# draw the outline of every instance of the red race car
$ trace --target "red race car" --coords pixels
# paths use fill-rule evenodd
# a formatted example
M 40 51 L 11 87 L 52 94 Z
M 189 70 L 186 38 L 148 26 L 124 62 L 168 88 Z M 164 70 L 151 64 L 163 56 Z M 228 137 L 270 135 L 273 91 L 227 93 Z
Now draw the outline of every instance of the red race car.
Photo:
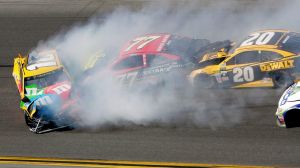
M 173 86 L 179 86 L 187 81 L 186 76 L 194 67 L 197 62 L 197 54 L 203 47 L 208 45 L 209 41 L 205 39 L 194 39 L 168 34 L 151 34 L 135 38 L 128 42 L 122 49 L 119 56 L 113 62 L 109 67 L 109 69 L 118 79 L 122 83 L 130 86 L 134 85 L 153 86 L 164 85 L 169 84 Z
M 122 48 L 119 56 L 105 68 L 111 75 L 104 75 L 107 76 L 113 76 L 117 78 L 119 82 L 129 87 L 134 86 L 140 86 L 148 88 L 152 86 L 156 87 L 159 86 L 175 87 L 176 88 L 188 85 L 187 75 L 193 70 L 199 66 L 199 62 L 206 52 L 210 52 L 217 51 L 231 44 L 229 41 L 210 43 L 209 40 L 203 39 L 196 39 L 163 33 L 159 34 L 151 34 L 138 37 L 126 43 L 126 45 Z M 98 67 L 103 68 L 104 57 L 99 57 L 95 66 L 93 65 L 92 71 L 99 71 Z M 97 66 L 98 63 L 101 66 Z

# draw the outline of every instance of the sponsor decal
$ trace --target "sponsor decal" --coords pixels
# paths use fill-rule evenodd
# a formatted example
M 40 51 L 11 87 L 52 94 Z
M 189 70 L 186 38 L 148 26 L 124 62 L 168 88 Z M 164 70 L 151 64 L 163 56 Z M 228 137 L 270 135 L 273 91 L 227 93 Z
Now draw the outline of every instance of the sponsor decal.
M 229 80 L 229 76 L 228 78 L 227 73 L 226 71 L 221 71 L 221 72 L 215 75 L 217 82 L 220 83 L 224 82 Z
M 44 94 L 44 90 L 42 89 L 38 89 L 36 84 L 31 84 L 33 85 L 30 85 L 26 87 L 25 86 L 26 94 L 24 95 L 29 96 L 35 96 Z
M 286 61 L 274 62 L 260 65 L 261 72 L 262 71 L 271 71 L 281 69 L 286 69 L 294 67 L 294 60 L 284 60 Z
M 149 36 L 139 37 L 135 39 L 130 42 L 131 44 L 123 51 L 127 52 L 130 51 L 134 46 L 135 48 L 135 50 L 139 50 L 143 48 L 148 44 L 152 42 L 161 37 L 162 36 L 157 36 L 153 35 L 155 36 Z
M 49 96 L 43 96 L 39 98 L 36 100 L 36 105 L 39 106 L 44 106 L 52 104 L 54 102 L 52 98 Z
M 290 87 L 282 97 L 282 99 L 280 103 L 280 107 L 281 106 L 285 104 L 287 103 L 285 102 L 287 102 L 289 97 L 295 93 L 294 91 L 296 86 L 297 85 L 294 85 Z
M 168 72 L 172 70 L 172 69 L 181 68 L 182 68 L 186 65 L 179 64 L 175 62 L 171 63 L 169 63 L 161 65 L 147 69 L 144 70 L 143 73 L 144 76 L 149 75 L 160 73 Z

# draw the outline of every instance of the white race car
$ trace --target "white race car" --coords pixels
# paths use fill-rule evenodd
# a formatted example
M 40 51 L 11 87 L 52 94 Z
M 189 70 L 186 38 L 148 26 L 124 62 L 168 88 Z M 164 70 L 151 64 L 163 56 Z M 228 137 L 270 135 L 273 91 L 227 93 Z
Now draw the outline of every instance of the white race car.
M 278 106 L 276 113 L 277 121 L 278 126 L 283 127 L 289 128 L 294 127 L 300 126 L 300 82 L 298 82 L 292 85 L 284 92 L 279 101 Z

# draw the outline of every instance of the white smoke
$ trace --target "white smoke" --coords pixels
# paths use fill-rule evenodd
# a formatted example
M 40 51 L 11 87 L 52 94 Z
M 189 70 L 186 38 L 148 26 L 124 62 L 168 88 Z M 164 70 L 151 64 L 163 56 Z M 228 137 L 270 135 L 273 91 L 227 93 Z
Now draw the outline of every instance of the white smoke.
M 154 33 L 165 32 L 187 36 L 194 38 L 205 38 L 212 41 L 229 39 L 232 40 L 239 40 L 245 37 L 250 32 L 261 29 L 274 28 L 290 29 L 295 31 L 299 30 L 300 19 L 297 14 L 300 3 L 296 1 L 276 1 L 276 5 L 273 1 L 238 1 L 233 0 L 229 1 L 163 1 L 156 1 L 149 3 L 145 3 L 141 9 L 133 11 L 127 8 L 122 7 L 115 9 L 112 13 L 105 16 L 93 16 L 88 22 L 75 25 L 69 30 L 58 34 L 46 41 L 41 42 L 35 50 L 41 50 L 45 48 L 56 48 L 60 56 L 65 63 L 72 75 L 81 73 L 81 67 L 85 63 L 89 56 L 99 51 L 104 51 L 110 60 L 116 58 L 120 51 L 121 46 L 127 41 L 139 35 Z M 82 116 L 83 125 L 90 126 L 105 126 L 109 125 L 122 126 L 130 124 L 145 125 L 174 125 L 178 126 L 185 125 L 214 127 L 226 124 L 231 125 L 240 122 L 244 115 L 241 110 L 233 110 L 237 106 L 237 102 L 223 101 L 223 99 L 231 100 L 228 96 L 223 93 L 216 95 L 210 91 L 206 91 L 196 95 L 192 92 L 173 93 L 165 90 L 157 95 L 135 93 L 131 94 L 119 88 L 117 84 L 110 79 L 102 78 L 99 72 L 99 76 L 91 76 L 90 83 L 88 90 L 83 90 L 84 94 L 82 104 L 85 109 Z M 247 104 L 243 101 L 239 101 L 238 104 Z

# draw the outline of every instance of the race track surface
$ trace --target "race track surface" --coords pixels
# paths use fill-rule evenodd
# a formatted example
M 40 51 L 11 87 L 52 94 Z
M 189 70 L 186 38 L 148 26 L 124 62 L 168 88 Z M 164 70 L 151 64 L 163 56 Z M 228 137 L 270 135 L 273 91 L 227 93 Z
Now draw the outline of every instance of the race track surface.
M 11 73 L 11 67 L 0 67 L 0 156 L 19 156 L 64 158 L 145 161 L 185 162 L 198 163 L 237 164 L 245 165 L 292 166 L 300 166 L 300 132 L 300 128 L 286 129 L 278 128 L 275 123 L 275 116 L 276 104 L 281 92 L 270 89 L 262 90 L 257 89 L 237 90 L 227 90 L 226 95 L 232 94 L 226 101 L 235 101 L 244 100 L 248 103 L 232 108 L 226 107 L 226 102 L 222 107 L 214 110 L 228 110 L 241 115 L 241 121 L 234 125 L 214 127 L 191 127 L 187 126 L 167 127 L 151 126 L 147 127 L 139 126 L 131 126 L 127 128 L 65 131 L 39 135 L 29 132 L 24 122 L 23 113 L 18 109 L 19 97 Z M 0 51 L 1 65 L 10 65 L 15 54 L 19 52 L 25 53 L 37 45 L 40 40 L 44 40 L 57 32 L 70 26 L 76 22 L 84 21 L 97 12 L 105 14 L 115 6 L 124 4 L 138 8 L 142 2 L 130 1 L 117 2 L 113 1 L 36 1 L 32 0 L 23 2 L 5 1 L 0 1 Z M 212 105 L 214 101 L 223 101 L 225 92 L 215 91 L 215 99 L 208 100 Z M 68 4 L 67 11 L 62 6 Z

